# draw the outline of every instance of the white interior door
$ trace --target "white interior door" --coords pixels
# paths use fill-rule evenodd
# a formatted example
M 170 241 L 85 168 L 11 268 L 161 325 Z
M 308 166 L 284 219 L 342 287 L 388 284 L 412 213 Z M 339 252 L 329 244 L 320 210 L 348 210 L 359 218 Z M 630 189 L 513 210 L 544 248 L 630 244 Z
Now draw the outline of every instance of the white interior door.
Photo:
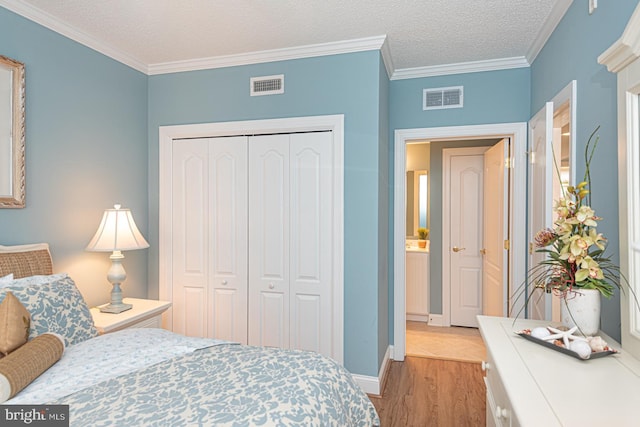
M 482 256 L 480 251 L 483 247 L 483 185 L 484 163 L 483 153 L 487 148 L 468 149 L 467 154 L 454 155 L 450 157 L 449 171 L 450 179 L 450 205 L 449 210 L 450 218 L 450 243 L 451 317 L 451 325 L 478 327 L 476 315 L 482 314 Z
M 242 137 L 179 140 L 173 143 L 172 207 L 173 257 L 173 330 L 191 336 L 212 337 L 247 343 L 247 177 L 247 137 Z
M 508 181 L 508 170 L 505 166 L 505 160 L 509 158 L 509 140 L 503 139 L 484 153 L 484 227 L 483 234 L 484 238 L 483 261 L 483 307 L 482 314 L 493 316 L 508 316 L 507 306 L 504 302 L 504 295 L 508 293 L 505 288 L 507 284 L 505 267 L 508 263 L 507 257 L 508 253 L 503 242 L 508 239 L 508 212 L 507 208 L 508 190 L 504 183 Z
M 316 351 L 328 356 L 332 356 L 332 273 L 331 250 L 332 244 L 331 221 L 333 208 L 331 132 L 250 137 L 249 145 L 249 344 Z
M 553 162 L 552 146 L 553 134 L 553 102 L 549 102 L 529 121 L 529 205 L 529 268 L 538 264 L 545 259 L 545 255 L 537 252 L 534 241 L 535 234 L 541 229 L 552 227 L 552 205 L 553 191 L 552 184 Z M 550 319 L 551 303 L 550 295 L 545 293 L 542 289 L 535 288 L 536 283 L 529 283 L 521 298 L 529 298 L 528 305 L 528 317 L 534 319 Z

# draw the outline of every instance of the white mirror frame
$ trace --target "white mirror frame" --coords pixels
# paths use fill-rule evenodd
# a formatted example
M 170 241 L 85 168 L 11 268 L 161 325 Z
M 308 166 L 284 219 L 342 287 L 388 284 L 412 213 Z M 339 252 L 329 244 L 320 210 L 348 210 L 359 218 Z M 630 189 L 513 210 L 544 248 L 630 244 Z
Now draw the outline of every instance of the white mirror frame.
M 0 101 L 11 105 L 7 108 L 10 113 L 9 135 L 0 136 L 0 150 L 5 150 L 11 157 L 9 169 L 4 167 L 0 169 L 0 179 L 8 183 L 9 194 L 0 194 L 0 208 L 25 208 L 25 202 L 25 85 L 25 77 L 24 64 L 4 56 L 0 56 L 0 68 L 9 71 L 11 76 L 10 86 L 7 98 Z
M 621 339 L 623 348 L 635 357 L 640 359 L 640 311 L 635 299 L 640 297 L 640 119 L 639 112 L 640 86 L 640 5 L 637 6 L 621 37 L 597 59 L 599 63 L 607 66 L 609 71 L 617 74 L 618 126 L 619 212 L 620 238 L 620 263 L 621 271 L 627 279 L 632 291 L 621 292 Z

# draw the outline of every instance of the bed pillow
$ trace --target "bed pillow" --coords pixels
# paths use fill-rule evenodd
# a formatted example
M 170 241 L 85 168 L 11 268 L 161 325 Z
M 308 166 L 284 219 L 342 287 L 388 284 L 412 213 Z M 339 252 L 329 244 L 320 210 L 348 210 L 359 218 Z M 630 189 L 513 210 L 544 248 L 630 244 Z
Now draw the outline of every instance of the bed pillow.
M 5 297 L 0 306 L 0 353 L 5 356 L 27 342 L 29 336 L 30 322 L 30 316 L 28 311 L 23 305 L 11 292 L 7 292 Z
M 0 301 L 4 300 L 6 294 L 10 290 L 25 307 L 31 316 L 29 339 L 33 338 L 47 332 L 57 333 L 63 337 L 65 345 L 69 346 L 97 336 L 98 332 L 94 325 L 90 310 L 72 279 L 64 273 L 61 278 L 54 278 L 51 282 L 20 286 L 9 285 L 0 289 Z
M 35 338 L 0 360 L 0 404 L 13 397 L 60 359 L 64 351 L 64 344 L 61 337 L 54 334 L 45 333 Z
M 44 243 L 37 244 L 6 246 L 0 245 L 0 277 L 12 273 L 16 279 L 34 275 L 47 275 L 52 274 L 53 270 L 51 257 L 48 244 Z

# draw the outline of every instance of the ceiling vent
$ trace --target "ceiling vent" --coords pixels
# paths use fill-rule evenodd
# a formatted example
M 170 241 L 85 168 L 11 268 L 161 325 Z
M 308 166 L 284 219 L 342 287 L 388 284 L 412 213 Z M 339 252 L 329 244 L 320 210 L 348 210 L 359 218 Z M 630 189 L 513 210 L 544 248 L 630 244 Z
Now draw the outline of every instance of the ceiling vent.
M 275 75 L 273 76 L 254 77 L 250 79 L 250 96 L 256 96 L 267 95 L 280 94 L 284 93 L 284 75 Z
M 463 108 L 463 86 L 457 86 L 455 87 L 436 88 L 424 89 L 423 92 L 423 110 L 443 109 L 452 108 Z

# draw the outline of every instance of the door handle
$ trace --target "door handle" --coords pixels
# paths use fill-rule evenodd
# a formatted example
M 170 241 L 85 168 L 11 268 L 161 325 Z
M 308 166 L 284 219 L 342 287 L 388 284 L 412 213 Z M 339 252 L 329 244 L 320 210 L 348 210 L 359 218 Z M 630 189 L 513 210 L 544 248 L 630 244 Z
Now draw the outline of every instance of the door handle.
M 480 253 L 483 255 L 486 255 L 486 249 L 482 248 L 484 249 L 480 249 Z
M 460 248 L 456 246 L 455 246 L 451 249 L 455 252 L 459 252 L 464 250 L 467 249 L 463 247 L 461 248 Z

